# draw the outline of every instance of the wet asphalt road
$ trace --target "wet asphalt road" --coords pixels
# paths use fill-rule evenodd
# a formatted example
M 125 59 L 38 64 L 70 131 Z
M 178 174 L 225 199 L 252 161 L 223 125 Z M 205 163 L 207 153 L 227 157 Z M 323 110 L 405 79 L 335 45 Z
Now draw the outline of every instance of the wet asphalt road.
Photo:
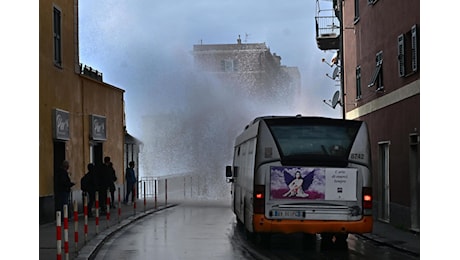
M 119 231 L 106 241 L 99 250 L 95 258 L 96 260 L 111 259 L 259 259 L 409 259 L 419 259 L 388 247 L 383 246 L 355 235 L 349 235 L 346 246 L 339 248 L 322 249 L 319 235 L 316 241 L 307 248 L 302 242 L 302 234 L 273 235 L 269 244 L 263 244 L 247 239 L 241 227 L 237 225 L 235 217 L 227 203 L 215 202 L 210 203 L 200 202 L 189 202 L 155 213 L 140 220 Z

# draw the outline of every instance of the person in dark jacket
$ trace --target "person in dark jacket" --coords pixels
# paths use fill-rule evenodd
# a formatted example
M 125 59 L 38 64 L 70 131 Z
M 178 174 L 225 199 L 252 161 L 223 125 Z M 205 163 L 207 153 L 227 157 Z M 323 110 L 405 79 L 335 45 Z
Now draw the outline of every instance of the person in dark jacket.
M 82 177 L 81 182 L 81 187 L 82 191 L 88 195 L 88 216 L 92 218 L 92 208 L 94 204 L 95 200 L 95 194 L 97 187 L 96 178 L 95 167 L 93 163 L 88 163 L 87 168 L 88 172 Z
M 111 208 L 116 208 L 115 205 L 115 190 L 116 188 L 115 183 L 117 180 L 115 169 L 113 167 L 113 163 L 111 162 L 109 162 L 108 167 L 109 165 L 110 173 L 110 182 L 109 186 L 111 197 Z
M 70 179 L 68 169 L 69 171 L 69 163 L 66 159 L 62 163 L 61 167 L 56 170 L 54 174 L 54 184 L 56 199 L 56 211 L 61 211 L 61 217 L 65 216 L 64 215 L 64 205 L 67 204 L 68 206 L 68 213 L 70 212 L 69 205 L 70 205 L 69 200 L 70 193 L 71 187 L 75 185 Z M 70 213 L 68 216 L 70 217 Z
M 126 175 L 127 191 L 126 196 L 124 199 L 124 203 L 127 204 L 128 202 L 129 195 L 131 194 L 131 202 L 134 202 L 135 192 L 135 186 L 137 179 L 136 181 L 136 176 L 134 171 L 134 167 L 135 165 L 134 161 L 130 161 L 129 163 L 129 167 L 126 170 Z
M 104 158 L 104 163 L 98 167 L 97 174 L 97 181 L 98 185 L 99 201 L 100 209 L 102 214 L 106 214 L 107 204 L 107 193 L 110 188 L 112 182 L 112 171 L 109 165 L 111 161 L 111 157 L 107 156 L 105 157 Z

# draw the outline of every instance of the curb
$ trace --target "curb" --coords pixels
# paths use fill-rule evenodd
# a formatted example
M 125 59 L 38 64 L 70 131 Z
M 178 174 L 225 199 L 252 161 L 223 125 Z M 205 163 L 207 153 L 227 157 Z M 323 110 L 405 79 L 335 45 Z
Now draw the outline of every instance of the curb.
M 384 245 L 400 251 L 411 255 L 416 257 L 420 257 L 420 253 L 410 249 L 401 245 L 397 245 L 392 243 L 386 239 L 377 235 L 370 233 L 366 233 L 368 234 L 354 234 L 356 235 L 373 241 L 382 245 Z
M 139 215 L 131 216 L 121 221 L 119 224 L 106 229 L 92 239 L 84 246 L 79 250 L 78 255 L 73 259 L 78 260 L 84 260 L 93 259 L 98 251 L 104 243 L 106 241 L 113 235 L 118 231 L 124 228 L 134 222 L 149 215 L 162 210 L 176 206 L 178 204 L 172 204 L 156 209 L 151 209 L 141 213 Z

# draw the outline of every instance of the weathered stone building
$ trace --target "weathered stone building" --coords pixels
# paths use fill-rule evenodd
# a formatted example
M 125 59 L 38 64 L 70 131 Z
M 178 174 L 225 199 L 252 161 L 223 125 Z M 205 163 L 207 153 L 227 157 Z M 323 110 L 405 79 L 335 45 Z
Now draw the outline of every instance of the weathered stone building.
M 250 98 L 264 99 L 267 102 L 286 102 L 286 100 L 293 101 L 300 93 L 300 73 L 297 67 L 287 67 L 281 65 L 281 57 L 271 52 L 265 43 L 243 43 L 239 37 L 236 44 L 201 44 L 193 46 L 193 54 L 196 68 L 201 71 L 211 74 L 229 87 L 241 90 Z

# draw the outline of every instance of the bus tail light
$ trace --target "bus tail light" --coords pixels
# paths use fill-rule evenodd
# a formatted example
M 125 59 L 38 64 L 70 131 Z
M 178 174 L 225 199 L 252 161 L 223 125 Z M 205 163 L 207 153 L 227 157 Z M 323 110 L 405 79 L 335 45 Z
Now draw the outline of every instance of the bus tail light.
M 364 215 L 368 215 L 367 213 L 371 212 L 373 200 L 372 202 L 372 188 L 370 187 L 363 187 L 362 194 L 363 198 L 363 203 Z
M 263 185 L 255 185 L 254 188 L 254 193 L 253 197 L 254 201 L 254 213 L 259 214 L 264 214 L 265 210 L 265 186 Z

